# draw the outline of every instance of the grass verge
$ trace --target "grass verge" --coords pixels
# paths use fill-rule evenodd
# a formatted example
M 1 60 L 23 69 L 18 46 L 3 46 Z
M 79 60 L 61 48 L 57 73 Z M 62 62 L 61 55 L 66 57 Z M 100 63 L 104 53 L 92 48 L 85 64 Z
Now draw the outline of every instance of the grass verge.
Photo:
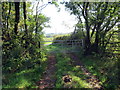
M 119 70 L 118 65 L 118 58 L 114 56 L 109 57 L 103 56 L 105 57 L 100 57 L 99 55 L 89 56 L 84 57 L 79 55 L 77 55 L 88 70 L 99 79 L 103 87 L 106 88 L 114 89 L 118 88 L 119 84 L 118 75 Z
M 36 87 L 36 82 L 39 81 L 42 75 L 42 74 L 45 70 L 46 65 L 46 61 L 44 61 L 40 63 L 42 64 L 40 65 L 36 65 L 32 68 L 27 69 L 27 68 L 18 72 L 10 73 L 4 73 L 3 76 L 3 86 L 1 87 L 6 88 L 28 88 L 26 89 L 31 88 L 36 88 L 37 86 Z

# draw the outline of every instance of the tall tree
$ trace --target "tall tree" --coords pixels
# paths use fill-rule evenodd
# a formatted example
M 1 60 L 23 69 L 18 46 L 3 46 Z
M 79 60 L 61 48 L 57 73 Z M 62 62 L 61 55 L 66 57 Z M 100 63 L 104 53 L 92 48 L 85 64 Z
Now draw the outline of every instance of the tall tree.
M 14 28 L 14 32 L 17 36 L 18 30 L 18 26 L 20 15 L 19 10 L 21 9 L 19 8 L 20 2 L 15 2 L 15 24 Z
M 90 27 L 89 23 L 90 25 L 88 18 L 89 20 L 88 15 L 88 10 L 89 2 L 85 3 L 84 1 L 83 6 L 82 13 L 85 20 L 86 25 L 85 23 L 86 27 L 86 32 L 85 45 L 86 51 L 90 51 L 89 50 L 91 44 L 90 39 Z
M 115 2 L 111 3 L 105 2 L 94 3 L 86 2 L 68 2 L 70 3 L 66 3 L 66 7 L 71 11 L 71 13 L 77 16 L 79 21 L 84 19 L 85 20 L 80 23 L 83 24 L 84 30 L 86 31 L 85 40 L 85 53 L 88 54 L 92 52 L 94 52 L 99 53 L 103 48 L 105 49 L 109 41 L 109 38 L 106 43 L 106 39 L 107 33 L 108 33 L 112 30 L 119 20 L 118 15 L 119 8 L 119 4 Z M 85 23 L 85 27 L 84 25 Z
M 27 13 L 26 8 L 26 2 L 23 2 L 23 8 L 24 20 L 25 32 L 26 35 L 28 35 L 27 24 L 26 25 L 27 18 L 26 11 Z

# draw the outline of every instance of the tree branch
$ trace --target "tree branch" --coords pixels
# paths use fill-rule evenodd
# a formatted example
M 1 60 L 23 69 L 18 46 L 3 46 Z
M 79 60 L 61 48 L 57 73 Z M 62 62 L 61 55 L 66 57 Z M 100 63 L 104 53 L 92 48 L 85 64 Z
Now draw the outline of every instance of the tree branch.
M 93 29 L 92 28 L 91 39 L 95 31 L 96 27 L 96 22 Z
M 106 28 L 105 32 L 107 32 L 115 26 L 115 25 L 119 20 L 118 18 L 114 23 L 114 24 L 113 24 L 107 28 Z

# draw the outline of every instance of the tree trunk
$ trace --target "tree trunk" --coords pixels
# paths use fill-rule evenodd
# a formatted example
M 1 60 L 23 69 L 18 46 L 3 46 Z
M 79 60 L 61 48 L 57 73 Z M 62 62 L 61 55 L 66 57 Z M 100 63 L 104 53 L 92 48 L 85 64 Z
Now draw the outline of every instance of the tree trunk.
M 14 32 L 17 36 L 18 31 L 18 27 L 19 19 L 19 10 L 20 8 L 19 7 L 20 3 L 19 2 L 15 2 L 15 23 Z
M 26 11 L 27 13 L 26 8 L 26 2 L 23 2 L 23 8 L 24 20 L 25 32 L 25 36 L 24 34 L 25 38 L 25 48 L 27 48 L 29 44 L 28 37 L 28 31 L 26 22 L 27 20 L 27 18 Z
M 89 32 L 90 29 L 87 25 L 86 27 L 87 30 L 86 35 L 87 33 L 85 40 L 85 53 L 86 55 L 91 53 L 91 49 L 90 51 L 91 45 Z
M 90 26 L 88 20 L 88 8 L 89 2 L 85 3 L 84 2 L 82 13 L 85 20 L 86 27 L 86 31 L 85 44 L 85 50 L 84 54 L 87 55 L 91 53 L 90 49 L 91 45 L 90 38 Z
M 9 2 L 9 10 L 7 18 L 7 30 L 9 26 L 9 22 L 8 22 L 10 17 L 11 7 L 11 2 Z
M 26 2 L 23 2 L 23 8 L 24 20 L 25 30 L 25 34 L 28 35 L 28 33 L 26 21 L 27 18 L 26 13 Z
M 96 31 L 95 42 L 94 47 L 93 47 L 95 52 L 98 53 L 99 52 L 98 48 L 99 44 L 98 45 L 99 41 L 99 37 L 98 28 Z
M 36 25 L 35 34 L 37 34 L 38 30 L 38 19 L 37 21 L 38 17 L 38 7 L 39 3 L 38 1 L 36 8 L 36 15 L 35 19 Z

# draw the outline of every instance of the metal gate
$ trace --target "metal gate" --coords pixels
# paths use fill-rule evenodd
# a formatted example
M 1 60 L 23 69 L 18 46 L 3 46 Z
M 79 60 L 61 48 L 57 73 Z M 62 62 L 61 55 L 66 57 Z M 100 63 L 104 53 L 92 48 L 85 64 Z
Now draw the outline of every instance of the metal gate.
M 63 52 L 70 52 L 68 51 L 73 52 L 79 52 L 81 48 L 82 50 L 84 48 L 84 44 L 83 39 L 79 39 L 77 40 L 62 40 L 48 41 L 42 41 L 43 43 L 41 44 L 45 47 L 50 47 L 50 45 L 52 49 L 53 46 L 58 47 L 52 51 L 56 52 L 60 52 L 58 51 Z M 59 49 L 58 50 L 58 48 L 59 48 Z

